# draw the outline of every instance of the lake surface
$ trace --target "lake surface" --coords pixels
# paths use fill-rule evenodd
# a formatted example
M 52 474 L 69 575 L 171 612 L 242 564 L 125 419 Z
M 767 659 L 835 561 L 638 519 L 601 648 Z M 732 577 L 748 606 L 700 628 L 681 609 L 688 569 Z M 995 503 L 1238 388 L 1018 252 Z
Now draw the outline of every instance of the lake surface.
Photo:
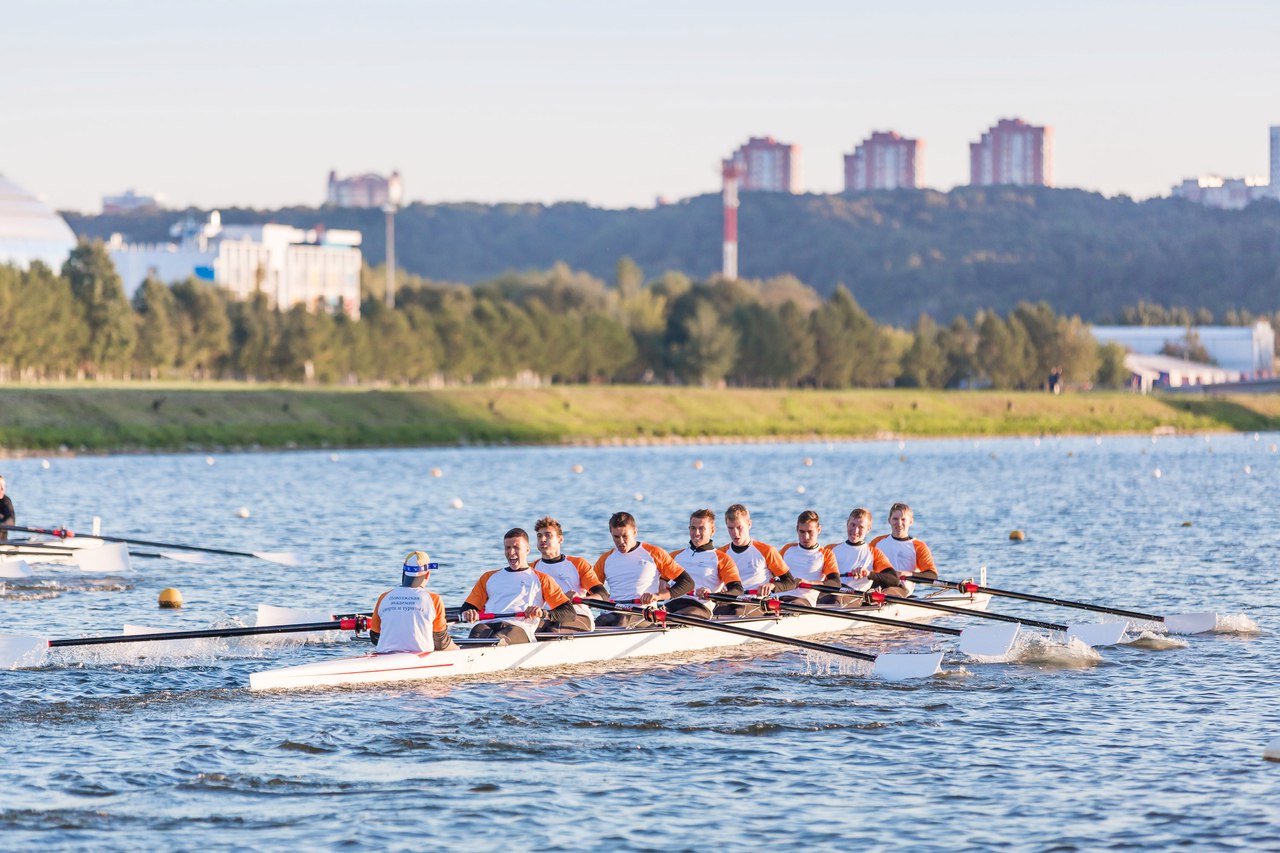
M 442 564 L 431 586 L 458 604 L 482 570 L 502 567 L 501 534 L 551 513 L 566 527 L 566 552 L 594 557 L 611 545 L 605 521 L 618 508 L 637 515 L 641 540 L 680 548 L 690 510 L 742 502 L 752 509 L 756 537 L 780 545 L 793 539 L 795 515 L 811 507 L 824 519 L 824 541 L 840 541 L 849 509 L 868 505 L 882 534 L 890 502 L 904 499 L 916 509 L 916 534 L 930 545 L 945 578 L 969 578 L 987 566 L 991 585 L 1162 613 L 1216 610 L 1221 630 L 1170 644 L 1154 636 L 1092 654 L 1058 653 L 1031 643 L 1007 663 L 974 663 L 926 633 L 842 636 L 854 648 L 949 649 L 941 676 L 910 682 L 878 682 L 802 652 L 770 647 L 421 685 L 250 694 L 250 672 L 364 651 L 349 642 L 216 641 L 141 657 L 117 647 L 53 651 L 41 667 L 0 673 L 0 849 L 91 849 L 744 849 L 1280 849 L 1280 763 L 1263 761 L 1264 747 L 1280 737 L 1280 641 L 1280 435 L 1202 437 L 1025 439 L 614 448 L 490 448 L 110 457 L 0 460 L 21 523 L 87 530 L 96 514 L 110 535 L 256 551 L 297 550 L 304 568 L 226 557 L 202 566 L 138 557 L 129 576 L 88 576 L 66 567 L 0 587 L 5 632 L 61 638 L 118 633 L 126 621 L 167 630 L 249 623 L 258 603 L 354 611 L 397 582 L 403 554 L 421 547 Z M 991 609 L 1059 621 L 1098 621 L 1096 614 L 995 600 Z M 160 589 L 178 587 L 188 606 L 176 612 L 155 607 Z

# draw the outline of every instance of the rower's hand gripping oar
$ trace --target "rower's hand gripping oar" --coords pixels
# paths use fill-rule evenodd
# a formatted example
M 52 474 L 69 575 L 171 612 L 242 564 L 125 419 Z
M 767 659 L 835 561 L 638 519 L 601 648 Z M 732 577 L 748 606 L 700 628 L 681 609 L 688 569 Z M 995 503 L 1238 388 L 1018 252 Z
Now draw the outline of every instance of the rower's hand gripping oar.
M 320 632 L 339 630 L 361 632 L 367 628 L 364 618 L 352 618 L 299 624 L 243 627 L 129 634 L 65 639 L 51 639 L 18 635 L 0 635 L 0 668 L 12 668 L 21 664 L 34 665 L 28 660 L 35 653 L 50 648 L 129 643 L 237 637 L 292 633 Z
M 959 650 L 964 654 L 975 657 L 1002 657 L 1011 650 L 1019 632 L 1018 624 L 1005 624 L 973 627 L 958 629 L 814 606 L 777 598 L 767 599 L 769 606 L 785 611 L 826 616 L 878 625 L 954 636 L 959 638 Z M 711 600 L 728 603 L 737 603 L 760 600 L 749 595 L 740 597 L 718 593 L 712 593 L 708 595 Z
M 872 662 L 874 674 L 887 680 L 930 677 L 938 672 L 942 657 L 941 653 L 920 654 L 888 653 L 877 655 L 836 646 L 761 632 L 734 625 L 669 612 L 659 607 L 642 607 L 592 599 L 575 597 L 572 601 L 603 610 L 637 614 L 657 624 L 670 623 L 704 628 L 758 640 L 790 645 L 818 652 Z
M 868 602 L 876 604 L 892 603 L 949 613 L 962 616 L 968 616 L 1028 626 L 1063 633 L 1069 638 L 1076 638 L 1090 646 L 1114 645 L 1122 641 L 1127 624 L 1122 622 L 1104 623 L 1083 623 L 1070 625 L 1048 622 L 973 609 L 955 607 L 927 600 L 889 595 L 875 590 L 863 594 Z M 799 587 L 837 593 L 848 594 L 852 591 L 844 587 L 834 587 L 812 584 L 802 581 Z
M 1212 612 L 1194 612 L 1179 614 L 1158 615 L 1111 607 L 982 586 L 970 581 L 959 582 L 930 578 L 907 576 L 908 580 L 919 583 L 926 583 L 953 589 L 971 594 L 977 592 L 1027 601 L 1122 616 L 1132 619 L 1164 623 L 1170 634 L 1195 634 L 1215 630 L 1218 616 Z
M 290 552 L 249 552 L 172 543 L 167 543 L 131 538 L 98 535 L 91 538 L 112 542 L 162 548 L 169 548 L 211 554 L 230 556 L 250 557 L 290 566 L 301 565 L 297 555 Z M 77 536 L 75 532 L 62 528 L 42 528 L 11 525 L 0 525 L 0 529 L 50 535 L 65 539 Z M 163 557 L 191 562 L 202 562 L 198 559 L 162 552 Z

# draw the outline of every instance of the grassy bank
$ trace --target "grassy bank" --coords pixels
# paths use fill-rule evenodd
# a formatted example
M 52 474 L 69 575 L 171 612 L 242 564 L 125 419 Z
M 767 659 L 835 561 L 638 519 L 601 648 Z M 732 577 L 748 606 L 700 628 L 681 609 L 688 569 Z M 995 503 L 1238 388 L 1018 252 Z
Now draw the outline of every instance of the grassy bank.
M 719 437 L 780 438 L 1138 433 L 1164 427 L 1181 431 L 1280 430 L 1280 395 L 1213 398 L 1096 393 L 1053 396 L 1037 393 L 888 390 L 835 392 L 633 387 L 559 387 L 539 389 L 462 388 L 432 391 L 298 388 L 224 384 L 172 385 L 135 384 L 114 386 L 0 387 L 0 449 L 10 452 L 59 449 L 99 451 L 154 449 L 399 446 L 472 442 L 560 443 L 623 440 L 674 440 Z

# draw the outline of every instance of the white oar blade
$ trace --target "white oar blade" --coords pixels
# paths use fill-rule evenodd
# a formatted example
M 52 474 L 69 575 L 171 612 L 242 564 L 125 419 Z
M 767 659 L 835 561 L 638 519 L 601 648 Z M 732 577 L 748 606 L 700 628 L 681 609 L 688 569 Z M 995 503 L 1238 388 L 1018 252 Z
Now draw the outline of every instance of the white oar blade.
M 252 552 L 255 557 L 268 561 L 288 566 L 295 566 L 302 565 L 296 554 L 289 552 Z
M 888 653 L 877 656 L 874 663 L 874 673 L 877 677 L 887 680 L 901 680 L 930 677 L 939 671 L 942 658 L 942 652 L 925 654 Z
M 11 579 L 20 579 L 32 577 L 33 573 L 26 561 L 18 559 L 9 559 L 7 560 L 0 560 L 0 578 Z
M 98 547 L 86 548 L 77 551 L 75 555 L 76 564 L 82 570 L 88 572 L 119 573 L 131 570 L 131 563 L 127 545 L 123 543 L 106 543 Z
M 1090 647 L 1114 645 L 1122 641 L 1128 624 L 1124 622 L 1106 622 L 1102 623 L 1085 623 L 1068 626 L 1067 638 L 1077 638 Z
M 1217 614 L 1210 612 L 1196 612 L 1192 613 L 1166 615 L 1163 620 L 1169 633 L 1174 634 L 1194 634 L 1203 633 L 1215 630 L 1217 623 Z
M 38 664 L 48 646 L 48 641 L 42 638 L 19 635 L 0 635 L 0 667 L 9 669 L 21 666 L 30 666 Z
M 304 624 L 333 621 L 333 614 L 326 610 L 318 608 L 300 608 L 282 607 L 266 604 L 259 604 L 255 623 L 255 627 Z
M 212 562 L 212 558 L 208 555 L 189 552 L 161 551 L 160 556 L 164 558 L 187 563 L 196 564 L 207 564 Z
M 962 653 L 975 657 L 1002 657 L 1012 649 L 1019 632 L 1019 625 L 1015 623 L 1002 623 L 965 628 L 959 637 L 959 648 Z

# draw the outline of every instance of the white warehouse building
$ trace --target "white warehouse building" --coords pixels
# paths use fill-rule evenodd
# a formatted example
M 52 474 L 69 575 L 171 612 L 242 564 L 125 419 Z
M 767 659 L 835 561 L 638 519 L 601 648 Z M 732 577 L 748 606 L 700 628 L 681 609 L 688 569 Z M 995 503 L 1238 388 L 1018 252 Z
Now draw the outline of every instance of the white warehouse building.
M 1224 370 L 1238 373 L 1243 380 L 1269 378 L 1274 377 L 1275 331 L 1267 320 L 1260 320 L 1249 326 L 1092 326 L 1093 335 L 1100 343 L 1117 342 L 1133 353 L 1141 355 L 1159 355 L 1167 344 L 1185 345 L 1189 332 L 1194 335 L 1217 365 Z
M 280 224 L 222 225 L 219 212 L 213 211 L 205 224 L 190 219 L 173 227 L 171 233 L 179 242 L 162 244 L 127 244 L 116 234 L 106 246 L 130 298 L 149 276 L 168 283 L 194 277 L 219 284 L 238 299 L 247 299 L 260 288 L 281 311 L 302 303 L 310 309 L 341 310 L 354 318 L 359 318 L 361 257 L 361 233 L 347 230 L 303 229 Z

